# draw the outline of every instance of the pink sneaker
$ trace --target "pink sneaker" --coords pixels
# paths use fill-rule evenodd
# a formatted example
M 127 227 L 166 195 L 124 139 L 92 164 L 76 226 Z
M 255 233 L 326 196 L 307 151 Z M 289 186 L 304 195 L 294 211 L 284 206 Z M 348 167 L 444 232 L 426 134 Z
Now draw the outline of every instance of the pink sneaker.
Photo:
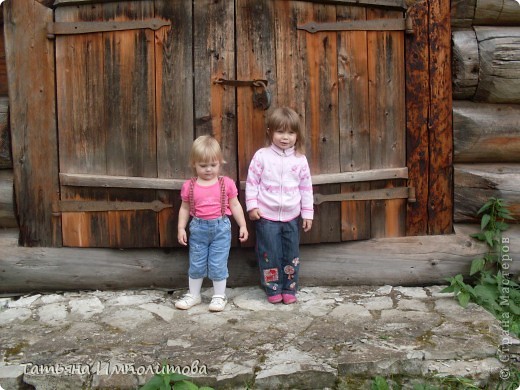
M 297 302 L 297 299 L 295 295 L 289 294 L 282 294 L 283 303 L 286 304 L 291 304 Z
M 282 294 L 276 294 L 278 295 L 268 296 L 267 301 L 273 304 L 274 304 L 282 302 L 283 299 Z

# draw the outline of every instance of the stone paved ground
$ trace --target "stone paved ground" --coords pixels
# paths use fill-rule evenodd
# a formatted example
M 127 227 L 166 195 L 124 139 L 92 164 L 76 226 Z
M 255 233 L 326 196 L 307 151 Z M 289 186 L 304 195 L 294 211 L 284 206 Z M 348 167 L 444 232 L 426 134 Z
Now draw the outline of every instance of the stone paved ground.
M 172 304 L 182 291 L 143 290 L 73 292 L 0 299 L 0 386 L 6 390 L 27 388 L 44 389 L 134 389 L 142 385 L 163 362 L 190 375 L 197 384 L 207 384 L 216 388 L 251 389 L 356 389 L 366 387 L 376 375 L 401 381 L 408 386 L 415 382 L 433 383 L 431 377 L 459 376 L 469 378 L 482 389 L 501 383 L 500 377 L 511 373 L 511 367 L 497 359 L 504 336 L 497 320 L 475 304 L 462 309 L 450 294 L 442 294 L 439 287 L 360 287 L 306 287 L 299 292 L 299 303 L 292 305 L 268 304 L 258 287 L 228 289 L 229 304 L 223 313 L 208 312 L 211 289 L 205 291 L 202 304 L 188 311 L 177 311 Z M 514 361 L 513 349 L 508 349 L 507 357 Z

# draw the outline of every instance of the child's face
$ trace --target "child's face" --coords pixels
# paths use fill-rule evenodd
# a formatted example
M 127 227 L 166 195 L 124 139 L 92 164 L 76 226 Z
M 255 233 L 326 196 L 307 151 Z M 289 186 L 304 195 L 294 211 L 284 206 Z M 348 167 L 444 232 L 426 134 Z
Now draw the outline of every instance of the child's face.
M 290 129 L 281 128 L 274 130 L 272 137 L 272 143 L 276 146 L 283 150 L 289 149 L 294 146 L 297 140 L 297 133 Z
M 195 166 L 197 177 L 205 181 L 209 181 L 214 179 L 218 177 L 219 172 L 220 168 L 220 161 L 214 161 L 210 162 L 199 162 L 195 163 Z

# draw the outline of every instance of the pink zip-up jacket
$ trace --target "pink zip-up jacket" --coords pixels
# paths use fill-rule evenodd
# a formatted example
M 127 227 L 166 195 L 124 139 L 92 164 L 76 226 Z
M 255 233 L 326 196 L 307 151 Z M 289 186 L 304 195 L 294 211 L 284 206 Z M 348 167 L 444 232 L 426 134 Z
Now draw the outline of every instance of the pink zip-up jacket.
M 246 204 L 247 212 L 258 207 L 262 217 L 269 220 L 287 222 L 301 215 L 303 219 L 313 219 L 314 210 L 313 205 L 313 189 L 308 161 L 304 155 L 296 155 L 294 147 L 284 151 L 274 145 L 257 150 L 250 164 L 246 185 Z

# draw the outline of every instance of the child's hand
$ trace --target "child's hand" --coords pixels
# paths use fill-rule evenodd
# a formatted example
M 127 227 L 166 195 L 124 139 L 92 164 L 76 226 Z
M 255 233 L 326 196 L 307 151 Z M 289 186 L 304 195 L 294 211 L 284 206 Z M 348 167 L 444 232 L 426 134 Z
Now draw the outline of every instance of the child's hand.
M 239 240 L 240 242 L 244 242 L 247 241 L 248 237 L 249 236 L 248 231 L 246 226 L 242 226 L 244 227 L 240 227 L 239 236 Z
M 260 210 L 257 208 L 250 210 L 248 214 L 249 214 L 249 216 L 250 220 L 255 221 L 260 219 L 261 217 Z
M 307 232 L 311 230 L 312 226 L 312 220 L 308 219 L 303 219 L 303 228 L 304 232 Z
M 186 246 L 187 244 L 187 234 L 185 229 L 178 228 L 178 241 L 181 245 Z

